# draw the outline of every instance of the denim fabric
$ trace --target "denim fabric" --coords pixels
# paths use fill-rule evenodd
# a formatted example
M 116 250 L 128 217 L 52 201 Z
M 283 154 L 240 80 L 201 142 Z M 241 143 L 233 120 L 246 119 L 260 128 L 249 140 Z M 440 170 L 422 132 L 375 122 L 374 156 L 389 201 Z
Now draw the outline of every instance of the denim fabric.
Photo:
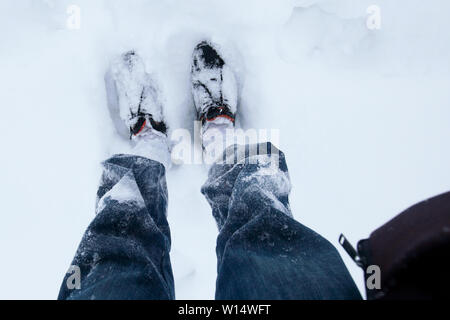
M 218 274 L 216 288 L 216 299 L 361 299 L 360 294 L 335 248 L 325 239 L 293 219 L 289 205 L 290 182 L 284 155 L 269 143 L 250 146 L 232 146 L 223 154 L 235 160 L 231 164 L 217 163 L 210 168 L 208 181 L 202 186 L 202 192 L 210 204 L 219 229 L 219 235 L 217 240 Z M 169 255 L 170 247 L 170 232 L 166 218 L 167 202 L 167 191 L 164 166 L 158 162 L 138 156 L 116 155 L 104 163 L 104 171 L 98 192 L 97 214 L 85 233 L 72 264 L 81 267 L 81 289 L 67 289 L 65 276 L 58 299 L 174 299 L 174 285 Z M 249 150 L 256 150 L 260 155 L 255 155 Z
M 208 180 L 202 188 L 202 192 L 206 197 L 211 206 L 220 231 L 217 241 L 218 275 L 216 285 L 216 299 L 361 299 L 360 294 L 336 249 L 325 239 L 313 231 L 294 220 L 291 213 L 288 198 L 290 190 L 290 182 L 284 154 L 269 143 L 249 146 L 231 146 L 225 153 L 227 159 L 234 159 L 235 164 L 216 164 L 210 170 Z
M 142 157 L 129 155 L 117 155 L 104 162 L 104 170 L 98 192 L 97 214 L 95 218 L 88 228 L 79 246 L 72 264 L 78 266 L 81 272 L 81 289 L 68 289 L 66 282 L 69 275 L 65 277 L 60 290 L 58 299 L 175 299 L 174 284 L 169 254 L 171 245 L 169 228 L 166 217 L 168 198 L 164 166 L 158 162 Z

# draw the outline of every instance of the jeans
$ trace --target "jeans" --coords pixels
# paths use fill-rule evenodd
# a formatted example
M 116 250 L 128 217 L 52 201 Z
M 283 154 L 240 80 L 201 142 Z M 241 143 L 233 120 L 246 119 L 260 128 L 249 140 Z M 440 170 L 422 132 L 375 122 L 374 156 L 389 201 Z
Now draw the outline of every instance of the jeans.
M 230 146 L 223 155 L 235 157 L 232 163 L 219 162 L 210 167 L 208 179 L 201 190 L 210 204 L 219 229 L 216 252 L 218 261 L 217 266 L 216 299 L 361 299 L 359 292 L 336 249 L 326 239 L 293 219 L 289 204 L 290 181 L 284 154 L 269 143 L 249 146 Z M 174 283 L 169 254 L 171 245 L 169 228 L 166 217 L 168 198 L 165 176 L 165 167 L 157 161 L 135 155 L 116 155 L 104 162 L 104 168 L 98 193 L 96 216 L 85 233 L 71 265 L 80 267 L 80 289 L 68 287 L 67 281 L 72 274 L 66 274 L 60 289 L 59 299 L 175 299 Z M 249 150 L 258 150 L 256 155 Z

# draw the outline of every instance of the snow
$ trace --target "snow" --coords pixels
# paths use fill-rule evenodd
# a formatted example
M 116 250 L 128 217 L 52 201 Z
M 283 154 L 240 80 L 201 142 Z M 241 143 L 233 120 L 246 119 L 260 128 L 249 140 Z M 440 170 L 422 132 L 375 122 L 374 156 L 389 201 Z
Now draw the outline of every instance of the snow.
M 137 185 L 132 173 L 128 173 L 110 190 L 104 194 L 102 198 L 98 202 L 96 210 L 97 213 L 101 212 L 106 206 L 105 201 L 115 200 L 119 203 L 128 203 L 134 206 L 138 209 L 145 208 L 145 204 L 144 200 L 141 195 L 139 188 Z
M 292 186 L 291 209 L 296 219 L 317 231 L 338 247 L 338 235 L 342 232 L 354 243 L 413 203 L 450 189 L 449 106 L 450 54 L 448 1 L 390 0 L 277 0 L 220 1 L 216 0 L 146 0 L 6 0 L 0 2 L 0 36 L 1 166 L 2 221 L 0 225 L 0 284 L 0 299 L 54 299 L 84 231 L 94 215 L 96 191 L 101 172 L 100 162 L 127 143 L 117 136 L 107 110 L 104 76 L 112 58 L 133 48 L 143 57 L 147 70 L 161 85 L 170 132 L 178 128 L 193 130 L 194 108 L 190 91 L 190 62 L 194 46 L 205 37 L 221 43 L 228 63 L 236 71 L 241 97 L 237 117 L 244 128 L 280 129 L 280 150 L 286 154 Z M 199 190 L 206 177 L 205 166 L 185 164 L 171 168 L 167 176 L 169 191 L 169 221 L 172 227 L 174 271 L 178 298 L 213 298 L 216 270 L 215 251 L 216 226 L 207 203 Z M 369 30 L 366 26 L 367 8 L 374 3 L 381 8 L 381 30 Z M 73 3 L 81 9 L 80 30 L 66 28 L 67 7 Z M 359 287 L 363 291 L 362 273 L 340 248 L 339 250 Z
M 273 186 L 265 188 L 267 190 L 274 190 L 274 194 L 278 196 L 284 196 L 288 195 L 292 188 L 290 179 L 288 174 L 280 170 L 277 164 L 279 160 L 278 155 L 273 155 L 270 157 L 266 155 L 259 155 L 257 156 L 249 157 L 248 162 L 252 164 L 258 164 L 259 170 L 256 172 L 243 179 L 243 181 L 250 181 L 255 178 L 259 184 L 269 183 L 273 185 Z

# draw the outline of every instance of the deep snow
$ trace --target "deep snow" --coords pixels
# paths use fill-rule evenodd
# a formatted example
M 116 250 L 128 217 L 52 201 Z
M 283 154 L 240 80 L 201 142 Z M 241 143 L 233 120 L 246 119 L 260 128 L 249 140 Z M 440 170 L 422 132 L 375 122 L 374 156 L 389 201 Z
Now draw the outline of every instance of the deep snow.
M 238 73 L 241 95 L 238 116 L 244 128 L 280 129 L 280 147 L 286 154 L 292 183 L 291 206 L 296 219 L 319 232 L 338 247 L 338 235 L 342 232 L 353 242 L 368 236 L 371 231 L 413 203 L 450 189 L 450 149 L 448 145 L 450 134 L 450 58 L 448 1 L 391 0 L 250 0 L 244 1 L 176 0 L 2 0 L 0 4 L 0 37 L 1 167 L 0 280 L 0 299 L 31 298 L 54 299 L 84 231 L 94 214 L 95 194 L 101 171 L 100 162 L 113 152 L 121 151 L 124 142 L 117 137 L 106 107 L 104 74 L 112 58 L 129 49 L 135 49 L 144 59 L 148 70 L 159 82 L 164 93 L 165 107 L 170 128 L 191 128 L 194 115 L 189 79 L 191 53 L 197 42 L 207 37 L 221 43 L 228 51 L 229 62 Z M 172 227 L 174 271 L 178 298 L 213 298 L 216 267 L 214 248 L 217 230 L 206 201 L 198 191 L 206 176 L 205 168 L 198 165 L 175 166 L 167 175 L 169 191 L 169 221 Z M 373 3 L 381 8 L 381 30 L 369 30 L 366 26 L 366 8 Z M 81 7 L 81 30 L 66 29 L 67 8 L 71 3 Z M 363 290 L 362 273 L 339 248 L 359 287 Z

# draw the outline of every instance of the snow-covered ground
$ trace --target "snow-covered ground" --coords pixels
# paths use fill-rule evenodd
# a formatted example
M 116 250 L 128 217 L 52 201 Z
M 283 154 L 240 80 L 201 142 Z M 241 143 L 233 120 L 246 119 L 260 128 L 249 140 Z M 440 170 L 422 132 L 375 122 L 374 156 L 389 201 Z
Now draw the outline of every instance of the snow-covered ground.
M 54 299 L 84 230 L 94 215 L 95 194 L 101 171 L 99 163 L 118 148 L 117 137 L 107 111 L 103 77 L 111 58 L 132 47 L 139 52 L 163 89 L 168 123 L 171 128 L 192 128 L 193 108 L 189 80 L 190 59 L 193 47 L 201 39 L 210 38 L 222 44 L 230 53 L 229 63 L 238 70 L 241 88 L 240 118 L 244 128 L 280 129 L 280 146 L 287 156 L 293 186 L 291 204 L 296 219 L 322 234 L 337 246 L 338 235 L 342 232 L 353 242 L 368 236 L 371 231 L 413 203 L 450 189 L 450 77 L 450 2 L 443 0 L 235 0 L 1 0 L 0 5 L 0 63 L 1 145 L 0 298 Z M 198 164 L 175 167 L 167 176 L 170 196 L 169 215 L 173 240 L 173 261 L 178 298 L 213 298 L 216 270 L 215 251 L 216 227 L 207 204 L 198 190 L 206 177 L 206 169 Z M 381 8 L 381 30 L 368 30 L 366 8 L 374 4 Z M 67 8 L 72 3 L 81 9 L 80 30 L 66 28 Z M 353 276 L 362 290 L 362 273 L 339 248 Z

